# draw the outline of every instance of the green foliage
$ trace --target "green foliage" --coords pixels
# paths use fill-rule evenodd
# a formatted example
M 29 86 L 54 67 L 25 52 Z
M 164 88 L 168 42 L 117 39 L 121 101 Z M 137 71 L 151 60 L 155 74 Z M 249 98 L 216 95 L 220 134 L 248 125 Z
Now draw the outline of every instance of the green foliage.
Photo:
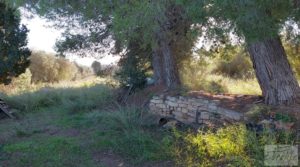
M 216 63 L 216 67 L 215 68 L 212 72 L 218 74 L 222 74 L 222 75 L 234 78 L 245 78 L 254 77 L 254 73 L 253 69 L 252 64 L 247 54 L 244 50 L 237 46 L 234 47 L 224 48 L 219 49 L 215 59 Z
M 207 92 L 216 93 L 246 94 L 261 94 L 261 90 L 256 79 L 255 80 L 254 74 L 251 63 L 245 52 L 238 46 L 229 46 L 225 47 L 221 47 L 214 50 L 209 50 L 201 49 L 196 52 L 189 58 L 183 60 L 179 69 L 181 81 L 185 87 L 191 90 L 202 90 Z M 243 63 L 243 66 L 239 65 Z
M 32 80 L 34 83 L 43 82 L 57 82 L 66 80 L 70 80 L 74 79 L 76 74 L 78 70 L 75 64 L 70 62 L 67 60 L 63 58 L 56 58 L 54 55 L 48 54 L 44 52 L 35 52 L 37 53 L 33 53 L 31 57 L 30 56 L 31 64 L 29 68 L 32 74 Z
M 109 76 L 113 76 L 117 70 L 117 66 L 115 65 L 101 65 L 101 63 L 97 61 L 94 61 L 91 66 L 91 67 L 93 71 L 96 76 L 106 77 Z
M 25 72 L 26 68 L 28 67 L 29 63 L 28 57 L 30 56 L 30 50 L 26 47 L 27 43 L 27 36 L 28 30 L 24 25 L 20 26 L 20 18 L 16 10 L 8 6 L 2 1 L 0 1 L 0 60 L 1 58 L 0 65 L 0 83 L 6 83 L 6 84 L 10 83 L 12 78 L 16 77 Z
M 296 13 L 299 13 L 299 6 L 296 6 L 293 1 L 271 0 L 262 1 L 260 0 L 243 0 L 239 1 L 231 0 L 200 1 L 192 0 L 191 1 L 177 0 L 178 3 L 185 7 L 186 11 L 191 11 L 187 13 L 189 17 L 195 23 L 207 28 L 207 29 L 199 33 L 204 36 L 206 36 L 208 40 L 215 39 L 219 40 L 221 43 L 220 39 L 227 39 L 232 33 L 237 35 L 241 39 L 245 38 L 246 42 L 249 43 L 273 37 L 277 37 L 281 29 L 287 20 L 294 19 L 299 19 L 292 16 Z
M 147 74 L 149 72 L 150 68 L 150 59 L 151 49 L 149 46 L 146 48 L 141 47 L 141 44 L 137 41 L 131 41 L 130 45 L 128 46 L 128 50 L 126 54 L 122 56 L 121 60 L 119 62 L 120 69 L 117 73 L 118 80 L 119 80 L 122 86 L 127 86 L 129 85 L 134 87 L 135 88 L 141 88 L 145 86 Z
M 174 153 L 176 158 L 177 165 L 181 166 L 192 167 L 197 166 L 201 167 L 226 166 L 240 167 L 263 166 L 264 162 L 264 146 L 270 144 L 292 144 L 294 141 L 290 139 L 291 135 L 287 133 L 281 137 L 281 136 L 274 133 L 268 130 L 265 131 L 259 136 L 252 132 L 247 130 L 245 126 L 241 125 L 234 125 L 224 128 L 220 129 L 215 132 L 208 131 L 208 132 L 201 131 L 195 134 L 193 133 L 176 133 L 176 141 Z
M 97 61 L 94 61 L 91 66 L 93 70 L 94 74 L 97 74 L 95 75 L 100 76 L 101 74 L 101 69 L 102 71 L 101 64 L 101 63 Z

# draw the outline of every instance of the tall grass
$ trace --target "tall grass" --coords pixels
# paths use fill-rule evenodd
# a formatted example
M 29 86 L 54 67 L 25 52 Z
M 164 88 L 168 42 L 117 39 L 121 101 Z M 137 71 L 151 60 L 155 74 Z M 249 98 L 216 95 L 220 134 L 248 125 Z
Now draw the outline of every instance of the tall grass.
M 145 111 L 139 109 L 131 108 L 121 108 L 117 111 L 111 112 L 91 113 L 89 116 L 89 120 L 93 120 L 95 122 L 92 124 L 100 124 L 104 125 L 101 129 L 102 131 L 96 134 L 97 141 L 96 147 L 100 149 L 112 149 L 116 153 L 120 154 L 127 160 L 134 164 L 136 164 L 147 161 L 154 161 L 165 160 L 171 157 L 170 151 L 168 147 L 170 145 L 170 141 L 167 141 L 168 135 L 157 128 L 157 120 L 155 116 L 150 115 Z
M 75 88 L 61 88 L 57 89 L 51 88 L 47 88 L 41 89 L 35 92 L 22 93 L 18 95 L 6 96 L 8 95 L 3 95 L 3 97 L 8 104 L 14 108 L 26 112 L 34 112 L 39 111 L 44 108 L 58 107 L 65 108 L 71 111 L 86 111 L 91 110 L 100 106 L 108 103 L 112 98 L 112 92 L 110 88 L 106 86 L 102 85 L 94 85 L 94 86 Z

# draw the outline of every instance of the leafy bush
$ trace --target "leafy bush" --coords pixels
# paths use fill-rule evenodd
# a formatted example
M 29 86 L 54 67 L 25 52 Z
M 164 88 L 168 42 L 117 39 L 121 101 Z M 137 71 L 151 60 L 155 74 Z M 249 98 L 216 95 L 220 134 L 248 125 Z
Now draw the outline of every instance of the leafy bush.
M 100 76 L 101 74 L 102 67 L 100 62 L 96 61 L 94 61 L 91 66 L 95 75 Z
M 96 76 L 113 76 L 115 72 L 117 69 L 118 68 L 114 65 L 101 65 L 101 63 L 97 61 L 94 61 L 91 66 L 91 67 L 93 71 Z
M 150 52 L 150 47 L 143 47 L 137 42 L 132 42 L 129 44 L 128 51 L 121 58 L 118 65 L 121 66 L 119 70 L 116 74 L 122 86 L 127 86 L 129 85 L 134 87 L 135 88 L 142 88 L 145 86 L 146 82 L 147 74 L 150 70 L 150 56 L 151 50 Z
M 213 71 L 213 73 L 219 74 L 227 76 L 234 78 L 240 78 L 253 77 L 254 72 L 253 71 L 252 64 L 249 59 L 250 58 L 247 58 L 245 54 L 239 54 L 235 55 L 231 55 L 233 56 L 228 59 L 230 60 L 223 59 L 219 59 L 215 68 Z
M 53 55 L 45 53 L 46 52 L 34 52 L 30 58 L 31 62 L 31 64 L 29 68 L 32 74 L 32 82 L 36 83 L 41 82 L 57 82 L 65 80 L 71 80 L 76 77 L 75 76 L 77 72 L 77 67 L 72 63 L 65 59 L 61 58 L 57 58 Z

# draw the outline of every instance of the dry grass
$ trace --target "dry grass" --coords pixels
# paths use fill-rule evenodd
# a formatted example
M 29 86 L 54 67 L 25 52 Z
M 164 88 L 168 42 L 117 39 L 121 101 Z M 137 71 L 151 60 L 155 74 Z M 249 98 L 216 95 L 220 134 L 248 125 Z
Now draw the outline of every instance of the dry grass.
M 56 83 L 42 83 L 32 84 L 29 82 L 25 82 L 21 84 L 19 82 L 16 84 L 13 83 L 9 85 L 0 85 L 0 92 L 1 92 L 7 95 L 16 95 L 24 93 L 35 92 L 42 89 L 49 89 L 54 88 L 52 89 L 65 88 L 72 88 L 89 87 L 94 86 L 98 84 L 102 84 L 114 87 L 118 86 L 118 82 L 115 80 L 111 78 L 101 78 L 93 76 L 91 76 L 91 77 L 80 80 L 74 81 L 63 81 Z

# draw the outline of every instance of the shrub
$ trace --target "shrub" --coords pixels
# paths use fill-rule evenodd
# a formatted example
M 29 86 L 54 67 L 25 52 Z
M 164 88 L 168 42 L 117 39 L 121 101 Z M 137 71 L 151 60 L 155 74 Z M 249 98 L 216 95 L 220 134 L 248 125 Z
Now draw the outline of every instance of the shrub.
M 2 93 L 11 94 L 11 93 L 13 94 L 17 92 L 24 92 L 31 89 L 31 79 L 32 75 L 29 69 L 27 69 L 24 73 L 15 78 L 12 78 L 12 80 L 10 84 L 8 85 L 1 84 L 0 86 L 0 90 Z
M 100 76 L 101 74 L 102 67 L 100 62 L 96 61 L 94 61 L 91 66 L 91 68 L 92 68 L 95 75 Z
M 67 60 L 62 58 L 56 58 L 54 55 L 45 53 L 46 52 L 34 52 L 30 58 L 31 62 L 31 64 L 29 68 L 32 74 L 32 82 L 36 83 L 41 82 L 52 82 L 50 83 L 66 80 L 71 80 L 76 77 L 75 76 L 77 72 L 77 69 L 75 65 Z
M 68 80 L 66 81 L 72 80 L 74 79 L 78 70 L 75 64 L 63 58 L 59 58 L 58 60 L 57 58 L 57 62 L 59 66 L 57 80 L 59 81 Z
M 113 65 L 101 65 L 101 63 L 97 61 L 94 61 L 91 66 L 91 67 L 93 71 L 96 76 L 113 76 L 115 72 L 117 69 L 117 67 Z
M 176 132 L 176 140 L 175 149 L 173 152 L 175 155 L 176 162 L 178 166 L 193 167 L 197 166 L 202 167 L 224 166 L 241 167 L 260 166 L 264 166 L 264 146 L 270 144 L 291 144 L 296 141 L 290 140 L 292 135 L 286 132 L 284 135 L 279 135 L 267 129 L 263 133 L 258 135 L 251 131 L 248 131 L 244 125 L 232 125 L 227 127 L 217 130 L 217 132 L 207 131 L 209 132 L 200 131 L 197 133 L 184 133 Z
M 213 71 L 213 73 L 219 74 L 227 76 L 234 78 L 242 78 L 251 77 L 255 76 L 252 74 L 254 74 L 251 62 L 250 62 L 249 58 L 247 58 L 245 54 L 238 54 L 236 55 L 231 55 L 233 56 L 228 59 L 230 60 L 223 59 L 219 59 L 215 68 Z

